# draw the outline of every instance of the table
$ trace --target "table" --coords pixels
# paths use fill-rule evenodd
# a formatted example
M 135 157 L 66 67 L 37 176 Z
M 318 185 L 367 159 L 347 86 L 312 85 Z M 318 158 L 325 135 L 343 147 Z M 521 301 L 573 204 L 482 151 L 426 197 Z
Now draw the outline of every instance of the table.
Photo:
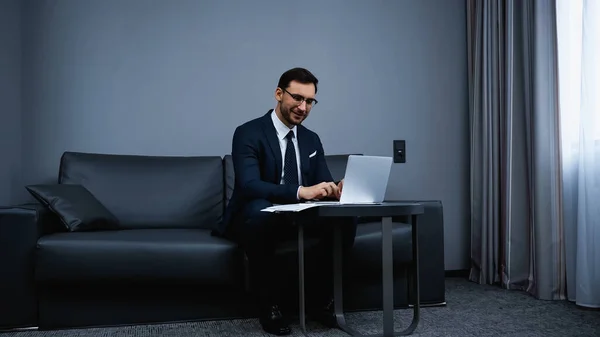
M 406 335 L 412 334 L 418 325 L 420 314 L 419 272 L 418 245 L 418 235 L 417 216 L 424 213 L 424 206 L 418 203 L 396 202 L 391 201 L 378 204 L 326 204 L 311 208 L 292 214 L 307 217 L 381 217 L 382 231 L 382 273 L 383 295 L 383 337 Z M 412 323 L 404 330 L 400 332 L 394 332 L 393 273 L 392 225 L 392 216 L 411 216 L 412 238 L 412 256 L 411 271 L 412 281 L 409 286 L 414 299 Z M 343 308 L 342 261 L 341 230 L 337 225 L 334 231 L 334 252 L 333 256 L 334 292 L 334 312 L 339 328 L 352 336 L 363 336 L 353 329 L 347 326 Z M 305 308 L 304 251 L 304 229 L 301 221 L 294 221 L 297 226 L 298 234 L 299 288 L 299 318 L 302 331 L 306 335 Z

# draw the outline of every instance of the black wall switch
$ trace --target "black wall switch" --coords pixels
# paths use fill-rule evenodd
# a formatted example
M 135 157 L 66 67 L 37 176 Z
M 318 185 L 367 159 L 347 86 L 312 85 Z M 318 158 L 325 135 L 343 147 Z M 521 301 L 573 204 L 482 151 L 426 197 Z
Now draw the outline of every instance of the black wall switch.
M 393 143 L 393 159 L 394 163 L 405 163 L 406 161 L 406 147 L 405 140 L 394 140 Z

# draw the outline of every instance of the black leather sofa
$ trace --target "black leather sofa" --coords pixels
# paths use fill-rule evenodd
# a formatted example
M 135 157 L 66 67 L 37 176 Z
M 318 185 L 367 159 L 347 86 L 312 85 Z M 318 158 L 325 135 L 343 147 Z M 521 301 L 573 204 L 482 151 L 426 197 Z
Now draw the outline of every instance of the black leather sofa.
M 234 174 L 230 156 L 180 157 L 163 157 L 114 155 L 65 152 L 61 158 L 58 179 L 58 184 L 81 184 L 119 220 L 120 229 L 77 232 L 69 232 L 56 215 L 39 203 L 0 208 L 0 329 L 31 327 L 47 329 L 194 320 L 254 317 L 255 311 L 249 296 L 247 271 L 244 253 L 232 242 L 211 234 L 212 230 L 220 221 L 233 188 Z M 381 309 L 381 237 L 379 219 L 361 219 L 354 248 L 348 259 L 350 267 L 344 272 L 345 308 L 349 311 Z M 426 211 L 419 219 L 421 305 L 445 305 L 443 225 L 443 210 L 440 201 L 418 201 L 425 205 Z M 405 266 L 411 257 L 411 241 L 410 228 L 403 219 L 394 219 L 395 308 L 406 308 L 408 304 Z M 328 164 L 336 180 L 343 177 L 347 155 L 327 156 Z M 287 248 L 282 246 L 281 255 L 292 272 L 297 270 L 295 250 L 292 242 Z M 290 285 L 290 303 L 297 299 L 297 289 L 293 281 Z

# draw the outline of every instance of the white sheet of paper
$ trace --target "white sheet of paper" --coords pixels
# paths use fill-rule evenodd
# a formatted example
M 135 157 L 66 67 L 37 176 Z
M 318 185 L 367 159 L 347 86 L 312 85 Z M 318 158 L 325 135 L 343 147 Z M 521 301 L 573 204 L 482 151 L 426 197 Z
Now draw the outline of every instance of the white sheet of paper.
M 310 208 L 319 206 L 318 204 L 310 203 L 299 203 L 295 204 L 292 204 L 276 205 L 263 209 L 262 210 L 262 211 L 269 212 L 297 212 Z

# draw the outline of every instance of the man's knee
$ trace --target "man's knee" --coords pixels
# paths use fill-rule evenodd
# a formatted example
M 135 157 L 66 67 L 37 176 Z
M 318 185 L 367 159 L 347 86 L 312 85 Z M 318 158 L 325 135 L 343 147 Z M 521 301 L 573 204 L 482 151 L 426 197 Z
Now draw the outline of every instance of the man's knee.
M 325 221 L 329 223 L 329 226 L 338 226 L 342 231 L 346 233 L 355 235 L 358 222 L 358 221 L 357 217 L 333 217 L 328 220 L 325 217 Z
M 264 212 L 261 210 L 272 206 L 272 203 L 267 200 L 263 199 L 256 199 L 248 202 L 244 207 L 243 214 L 246 219 L 250 219 L 266 215 L 273 214 L 270 212 Z
M 283 218 L 280 214 L 262 211 L 262 209 L 272 206 L 273 204 L 263 199 L 257 199 L 247 204 L 242 215 L 243 217 L 241 221 L 242 232 L 242 236 L 241 240 L 245 241 L 249 241 L 253 244 L 266 245 L 270 245 L 273 241 L 277 241 L 277 239 L 283 229 L 282 226 Z
M 260 229 L 268 227 L 272 223 L 274 222 L 277 215 L 276 213 L 261 211 L 264 209 L 272 206 L 272 203 L 266 200 L 262 199 L 257 199 L 248 203 L 244 209 L 242 216 L 242 221 L 244 225 L 253 228 Z
M 354 245 L 355 238 L 357 232 L 358 218 L 354 217 L 340 217 L 338 218 L 333 218 L 334 222 L 331 223 L 331 225 L 339 227 L 341 236 L 342 245 L 344 249 L 348 249 Z
M 315 223 L 313 228 L 315 234 L 320 233 L 317 235 L 328 237 L 332 239 L 334 230 L 336 227 L 340 230 L 342 241 L 344 245 L 353 244 L 356 235 L 357 229 L 358 219 L 355 217 L 322 217 Z

